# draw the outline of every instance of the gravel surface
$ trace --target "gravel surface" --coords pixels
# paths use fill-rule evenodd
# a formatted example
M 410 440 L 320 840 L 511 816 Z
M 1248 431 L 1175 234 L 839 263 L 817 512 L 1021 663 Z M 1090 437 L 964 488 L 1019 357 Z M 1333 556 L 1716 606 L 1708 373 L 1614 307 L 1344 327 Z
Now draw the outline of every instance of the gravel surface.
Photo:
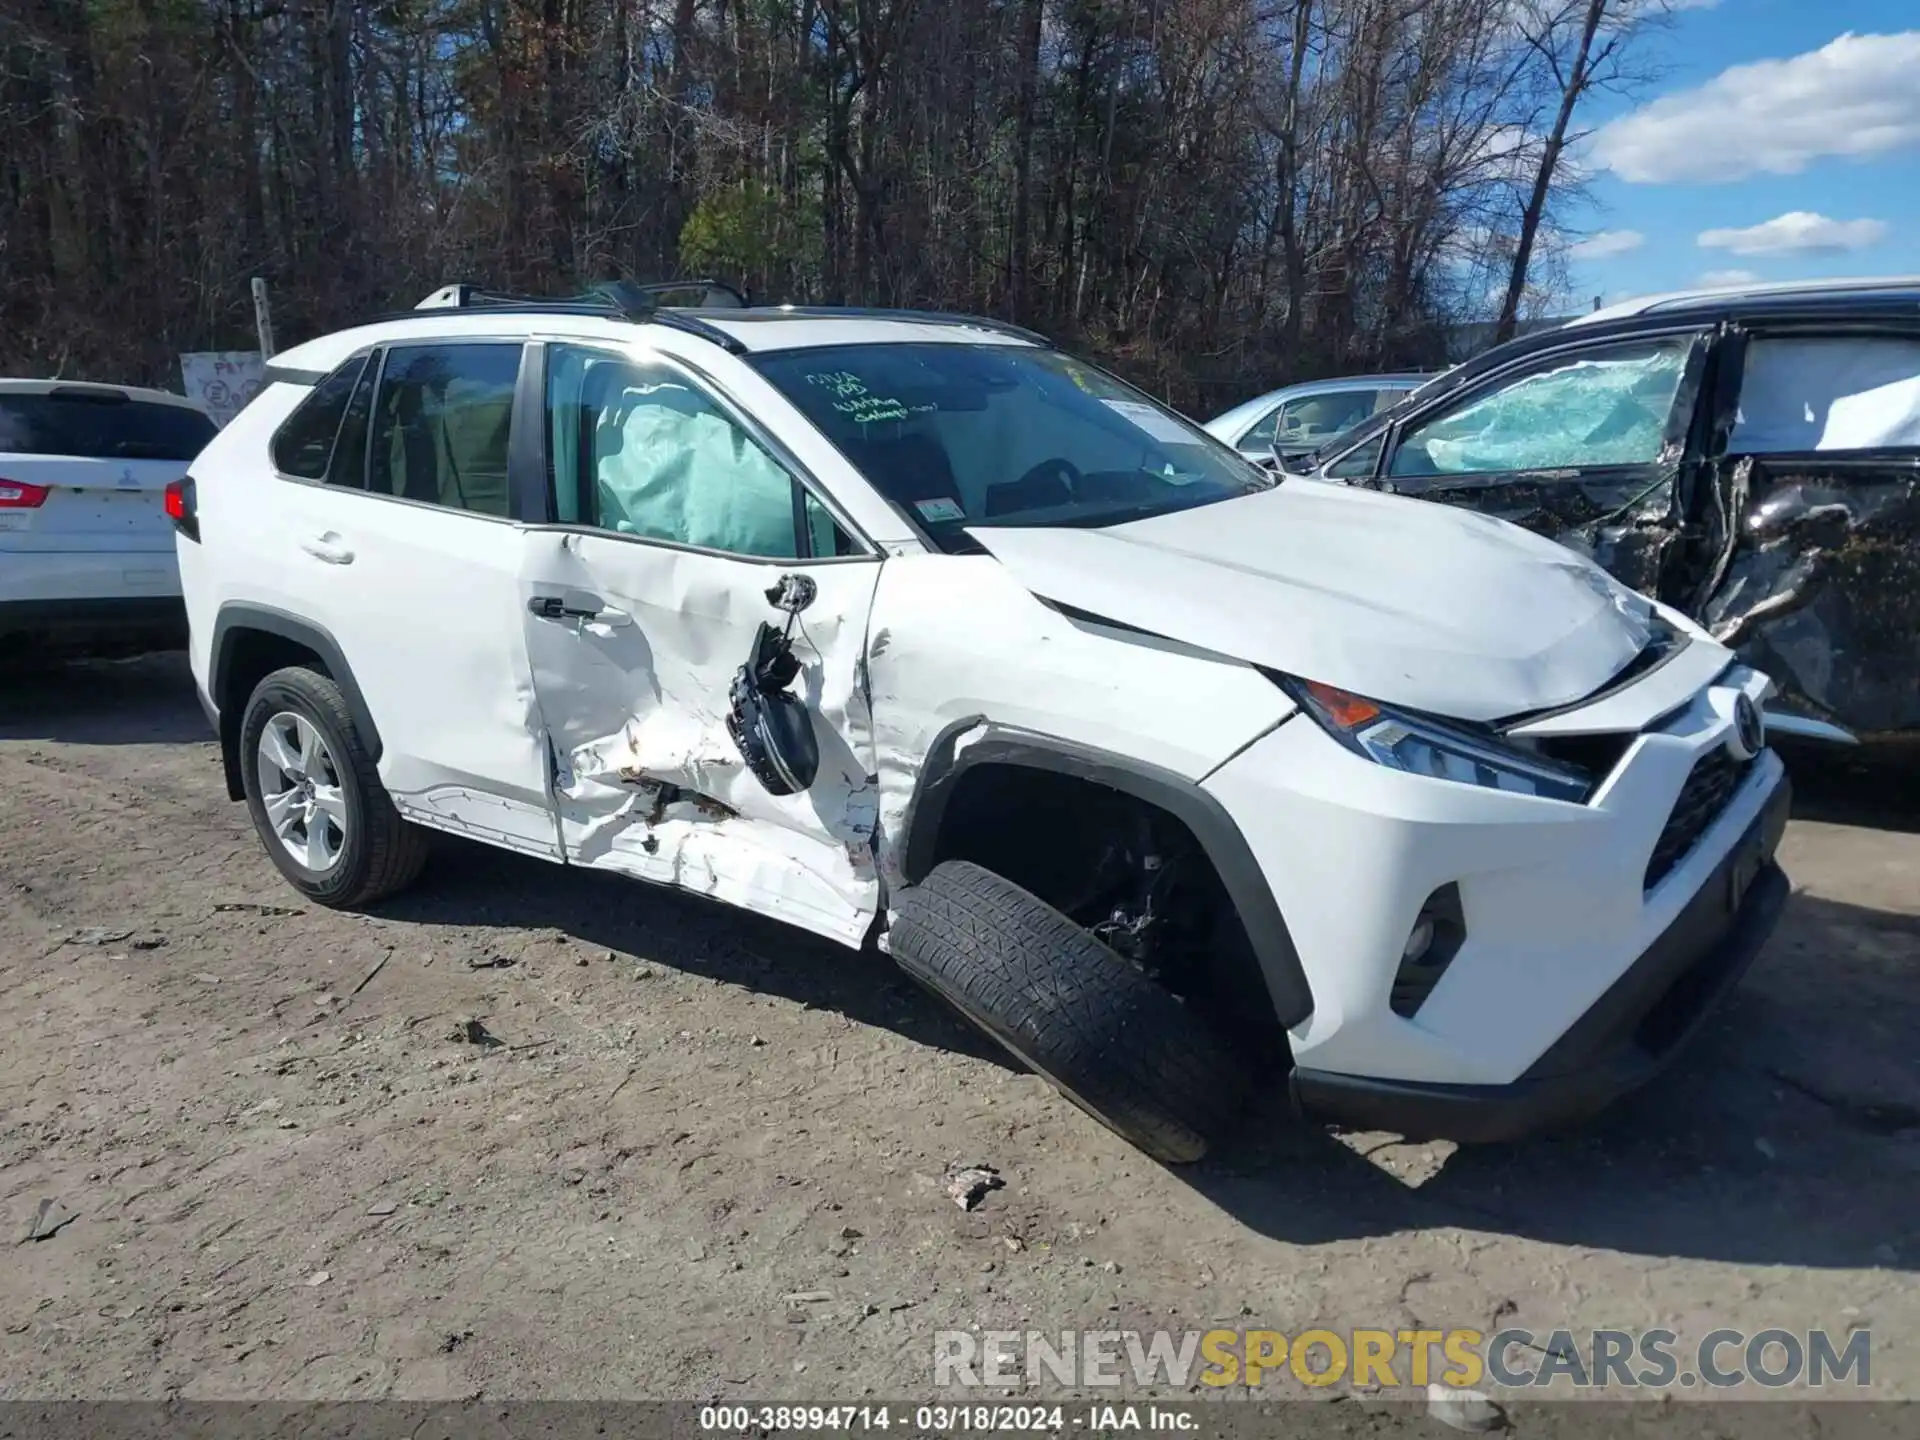
M 1191 1170 L 1162 1170 L 1002 1060 L 874 954 L 855 954 L 691 898 L 448 841 L 417 888 L 366 917 L 311 908 L 281 882 L 224 785 L 179 655 L 0 679 L 0 1183 L 13 1240 L 0 1279 L 0 1398 L 850 1398 L 928 1394 L 935 1330 L 1519 1326 L 1873 1330 L 1875 1393 L 1920 1396 L 1920 1045 L 1920 797 L 1906 771 L 1807 765 L 1784 857 L 1799 893 L 1767 954 L 1673 1072 L 1581 1132 L 1519 1146 L 1466 1150 L 1304 1129 L 1275 1098 L 1228 1151 Z M 1006 1182 L 964 1211 L 948 1196 L 950 1170 L 987 1165 Z

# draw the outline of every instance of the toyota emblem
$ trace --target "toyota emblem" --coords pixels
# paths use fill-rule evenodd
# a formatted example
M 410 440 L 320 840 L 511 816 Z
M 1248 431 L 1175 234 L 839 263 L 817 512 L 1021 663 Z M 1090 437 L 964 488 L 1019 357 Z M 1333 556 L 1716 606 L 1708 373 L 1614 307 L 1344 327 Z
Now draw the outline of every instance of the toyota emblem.
M 1760 710 L 1747 695 L 1741 694 L 1736 698 L 1733 711 L 1733 728 L 1728 741 L 1729 747 L 1738 759 L 1744 761 L 1752 759 L 1759 755 L 1766 743 L 1764 718 Z

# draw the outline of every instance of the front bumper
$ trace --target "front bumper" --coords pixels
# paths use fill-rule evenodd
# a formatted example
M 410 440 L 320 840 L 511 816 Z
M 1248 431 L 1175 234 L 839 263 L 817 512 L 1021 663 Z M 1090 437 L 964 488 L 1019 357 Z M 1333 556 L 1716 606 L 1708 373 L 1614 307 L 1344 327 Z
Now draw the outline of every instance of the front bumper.
M 1774 858 L 1792 801 L 1791 786 L 1782 778 L 1762 810 L 1678 917 L 1573 1026 L 1517 1080 L 1505 1085 L 1437 1085 L 1305 1069 L 1293 1071 L 1293 1101 L 1305 1114 L 1358 1129 L 1388 1130 L 1416 1139 L 1443 1137 L 1470 1143 L 1508 1140 L 1587 1117 L 1653 1078 L 1680 1049 L 1718 999 L 1738 983 L 1780 919 L 1791 887 Z

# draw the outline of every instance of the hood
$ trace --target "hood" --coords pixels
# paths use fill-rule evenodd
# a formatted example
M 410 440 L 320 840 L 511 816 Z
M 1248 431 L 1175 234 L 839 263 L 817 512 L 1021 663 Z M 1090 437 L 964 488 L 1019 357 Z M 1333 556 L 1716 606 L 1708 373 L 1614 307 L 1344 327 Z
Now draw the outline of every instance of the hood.
M 1292 675 L 1329 683 L 1385 702 L 1462 720 L 1487 721 L 1576 702 L 1602 686 L 1639 653 L 1653 635 L 1653 607 L 1585 559 L 1521 528 L 1452 507 L 1336 485 L 1290 482 L 1257 494 L 1103 529 L 969 527 L 969 532 L 1035 595 L 1085 613 Z

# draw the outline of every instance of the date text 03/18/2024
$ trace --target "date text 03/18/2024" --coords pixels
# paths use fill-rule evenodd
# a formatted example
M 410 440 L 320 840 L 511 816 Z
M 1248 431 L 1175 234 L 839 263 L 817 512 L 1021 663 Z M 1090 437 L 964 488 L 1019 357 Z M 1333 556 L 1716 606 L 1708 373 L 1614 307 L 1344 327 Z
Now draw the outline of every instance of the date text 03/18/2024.
M 729 1435 L 798 1432 L 902 1431 L 906 1434 L 950 1434 L 968 1432 L 1034 1433 L 1090 1432 L 1103 1434 L 1130 1431 L 1190 1432 L 1198 1430 L 1198 1418 L 1191 1410 L 1150 1404 L 1100 1403 L 1076 1405 L 998 1405 L 982 1403 L 941 1403 L 910 1406 L 866 1403 L 855 1405 L 726 1405 L 701 1407 L 698 1426 L 703 1434 Z

